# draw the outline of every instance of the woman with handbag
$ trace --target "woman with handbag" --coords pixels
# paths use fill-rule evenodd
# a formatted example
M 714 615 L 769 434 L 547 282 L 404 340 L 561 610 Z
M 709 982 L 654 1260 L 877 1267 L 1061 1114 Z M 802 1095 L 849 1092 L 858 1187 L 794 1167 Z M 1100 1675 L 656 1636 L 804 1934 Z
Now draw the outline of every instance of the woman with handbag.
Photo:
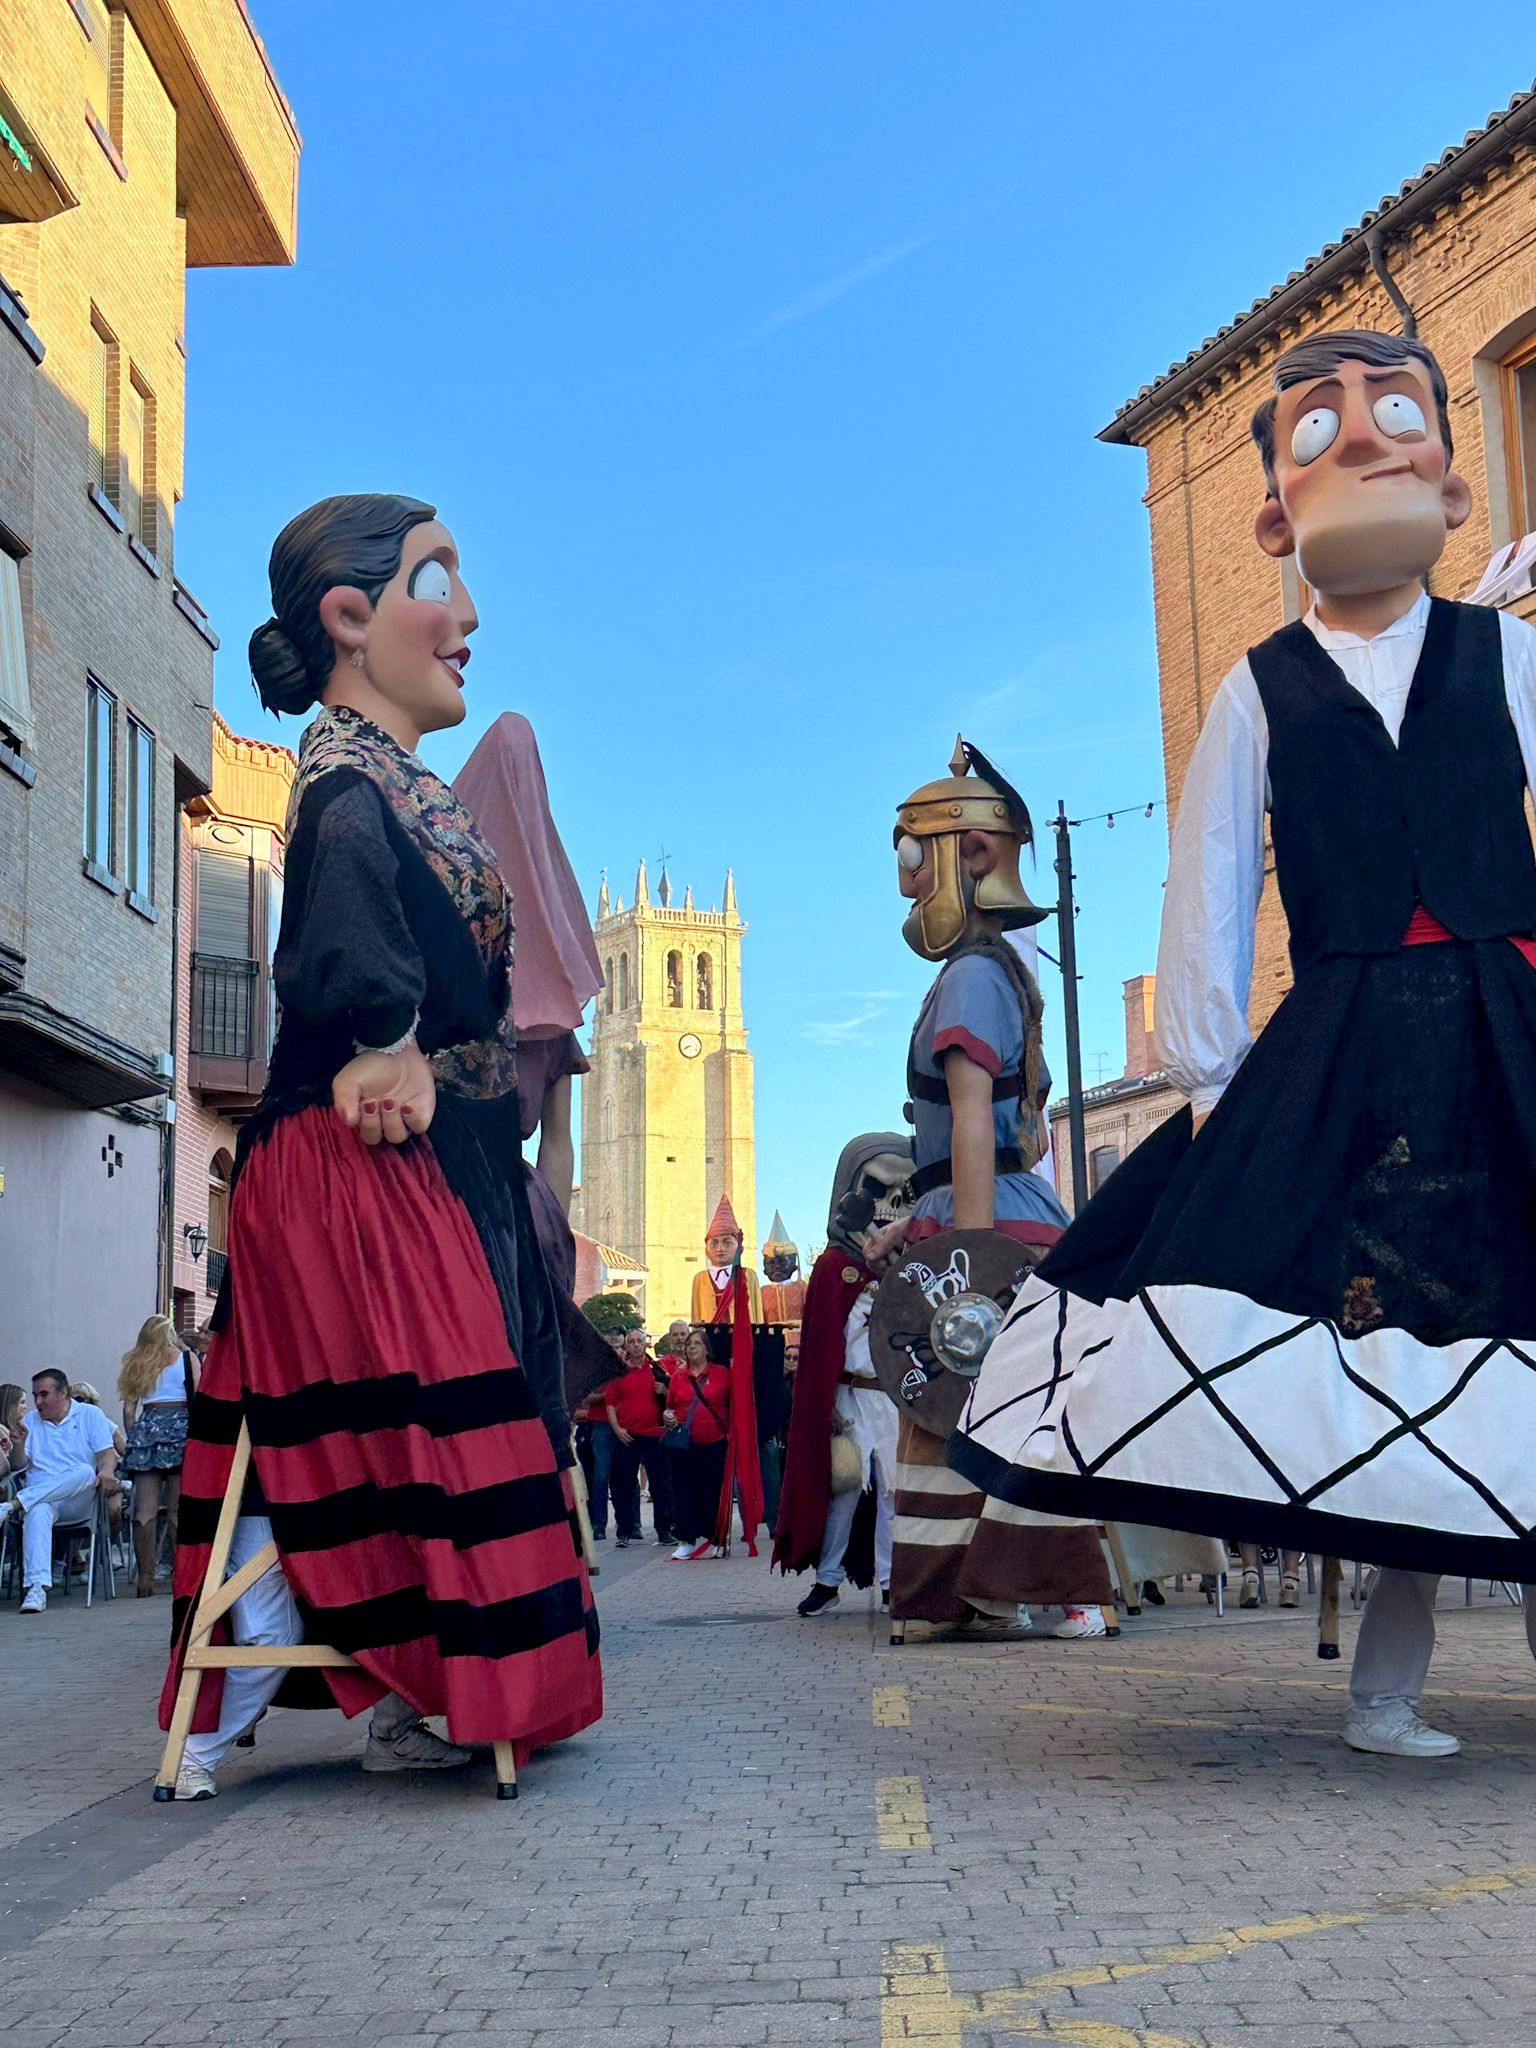
M 153 1596 L 155 1588 L 158 1512 L 164 1500 L 170 1556 L 175 1557 L 182 1470 L 188 1431 L 188 1411 L 199 1368 L 170 1319 L 158 1314 L 144 1321 L 134 1347 L 122 1357 L 118 1386 L 128 1438 L 119 1471 L 133 1480 L 134 1542 L 138 1598 Z
M 671 1555 L 674 1561 L 693 1561 L 723 1553 L 716 1541 L 731 1404 L 730 1371 L 710 1362 L 705 1338 L 695 1330 L 686 1341 L 682 1366 L 673 1374 L 669 1386 L 662 1444 L 671 1462 L 675 1532 L 680 1540 Z

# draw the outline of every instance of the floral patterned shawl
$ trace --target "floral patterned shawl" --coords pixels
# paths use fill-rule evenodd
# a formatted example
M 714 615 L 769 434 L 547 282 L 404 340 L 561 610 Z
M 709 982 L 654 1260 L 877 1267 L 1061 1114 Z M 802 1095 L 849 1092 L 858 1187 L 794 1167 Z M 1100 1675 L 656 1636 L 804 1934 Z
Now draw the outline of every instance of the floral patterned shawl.
M 504 970 L 508 999 L 495 1035 L 488 1039 L 445 1049 L 432 1057 L 439 1083 L 476 1097 L 500 1096 L 515 1086 L 515 1045 L 512 1022 L 511 983 L 515 933 L 511 898 L 492 853 L 469 812 L 448 786 L 377 725 L 349 706 L 323 707 L 301 737 L 296 774 L 288 804 L 287 833 L 291 840 L 304 795 L 324 775 L 344 768 L 362 774 L 377 788 L 398 826 L 437 877 L 472 936 L 489 976 Z

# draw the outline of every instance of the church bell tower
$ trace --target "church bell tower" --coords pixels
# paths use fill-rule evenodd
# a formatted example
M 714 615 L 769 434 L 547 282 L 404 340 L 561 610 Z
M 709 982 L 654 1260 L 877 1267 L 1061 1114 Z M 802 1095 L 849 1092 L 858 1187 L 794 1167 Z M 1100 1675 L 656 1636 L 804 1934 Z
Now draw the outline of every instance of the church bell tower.
M 588 1075 L 582 1080 L 581 1192 L 576 1222 L 584 1234 L 638 1259 L 648 1270 L 643 1314 L 653 1331 L 689 1311 L 692 1276 L 704 1264 L 704 1231 L 721 1195 L 728 1193 L 750 1247 L 755 1245 L 753 1075 L 741 1000 L 741 943 L 747 928 L 738 912 L 733 877 L 727 872 L 722 909 L 697 910 L 690 889 L 677 907 L 664 871 L 653 903 L 644 862 L 639 864 L 633 906 L 611 905 L 605 876 L 599 894 L 593 932 L 606 981 L 597 1001 Z

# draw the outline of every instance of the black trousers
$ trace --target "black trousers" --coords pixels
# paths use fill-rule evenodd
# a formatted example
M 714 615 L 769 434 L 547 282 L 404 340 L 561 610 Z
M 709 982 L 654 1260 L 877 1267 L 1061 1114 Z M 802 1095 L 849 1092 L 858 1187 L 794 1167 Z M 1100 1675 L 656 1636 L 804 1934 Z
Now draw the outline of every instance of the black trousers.
M 673 1482 L 674 1528 L 679 1540 L 704 1541 L 714 1538 L 723 1483 L 726 1447 L 724 1441 L 710 1445 L 691 1445 L 684 1451 L 671 1453 Z

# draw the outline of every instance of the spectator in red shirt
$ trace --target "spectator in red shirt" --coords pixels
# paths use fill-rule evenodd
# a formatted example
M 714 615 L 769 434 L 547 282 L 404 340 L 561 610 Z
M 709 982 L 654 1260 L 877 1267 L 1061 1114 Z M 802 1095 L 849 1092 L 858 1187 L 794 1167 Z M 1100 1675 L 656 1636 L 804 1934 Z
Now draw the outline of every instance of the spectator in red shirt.
M 594 1437 L 597 1456 L 597 1489 L 605 1503 L 611 1489 L 619 1549 L 641 1539 L 639 1472 L 643 1462 L 649 1479 L 657 1541 L 671 1541 L 669 1516 L 670 1490 L 664 1477 L 658 1486 L 657 1470 L 665 1463 L 659 1451 L 662 1407 L 645 1332 L 627 1332 L 621 1354 L 626 1369 L 601 1389 L 606 1426 Z
M 710 1363 L 705 1339 L 695 1330 L 686 1340 L 684 1364 L 672 1375 L 663 1419 L 668 1429 L 686 1430 L 686 1447 L 671 1449 L 674 1525 L 679 1541 L 671 1556 L 676 1562 L 723 1554 L 714 1540 L 723 1483 L 732 1386 L 727 1368 Z

